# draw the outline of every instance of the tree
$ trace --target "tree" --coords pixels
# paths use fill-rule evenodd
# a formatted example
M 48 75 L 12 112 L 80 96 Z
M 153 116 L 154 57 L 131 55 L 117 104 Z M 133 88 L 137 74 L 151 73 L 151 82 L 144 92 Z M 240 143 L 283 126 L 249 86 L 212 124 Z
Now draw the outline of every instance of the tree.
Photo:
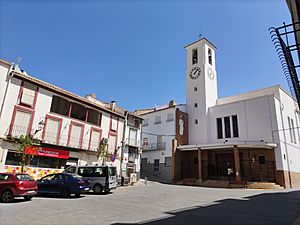
M 24 171 L 24 166 L 29 165 L 30 165 L 30 162 L 34 156 L 33 154 L 27 154 L 29 153 L 25 150 L 31 147 L 32 147 L 33 142 L 32 138 L 28 135 L 21 135 L 17 142 L 19 145 L 18 151 L 18 155 L 20 159 L 21 173 L 25 172 Z
M 101 160 L 102 161 L 102 165 L 106 164 L 104 163 L 106 162 L 110 159 L 110 155 L 107 149 L 107 145 L 108 141 L 106 138 L 102 138 L 102 140 L 100 142 L 99 146 L 97 150 L 97 156 L 98 160 Z

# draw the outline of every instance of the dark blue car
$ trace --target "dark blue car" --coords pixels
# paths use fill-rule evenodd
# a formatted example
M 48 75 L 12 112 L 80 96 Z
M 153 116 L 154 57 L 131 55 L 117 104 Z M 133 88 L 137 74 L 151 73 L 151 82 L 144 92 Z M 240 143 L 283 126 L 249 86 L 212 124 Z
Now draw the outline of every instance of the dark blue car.
M 63 197 L 70 197 L 72 193 L 73 195 L 74 193 L 76 197 L 79 197 L 81 193 L 88 192 L 89 190 L 89 180 L 77 175 L 65 173 L 60 173 L 56 174 L 51 174 L 46 176 L 42 178 L 37 181 L 38 190 L 38 194 L 41 195 L 59 195 Z

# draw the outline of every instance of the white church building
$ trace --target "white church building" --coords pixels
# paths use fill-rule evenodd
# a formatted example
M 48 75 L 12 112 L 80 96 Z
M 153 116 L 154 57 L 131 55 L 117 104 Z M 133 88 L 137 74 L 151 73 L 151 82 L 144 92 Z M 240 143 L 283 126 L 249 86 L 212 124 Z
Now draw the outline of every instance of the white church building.
M 171 130 L 174 134 L 173 147 L 166 149 L 165 155 L 172 156 L 171 179 L 174 183 L 189 181 L 200 185 L 211 181 L 221 185 L 225 182 L 240 184 L 246 184 L 252 182 L 272 182 L 287 188 L 294 187 L 300 187 L 300 127 L 299 109 L 297 103 L 288 92 L 279 86 L 274 86 L 230 97 L 218 98 L 217 87 L 217 76 L 215 54 L 216 47 L 205 38 L 203 38 L 185 47 L 187 54 L 186 83 L 186 103 L 185 107 L 180 106 L 180 110 L 187 113 L 188 118 L 183 126 L 187 132 L 176 132 L 183 123 L 176 122 Z M 142 169 L 152 164 L 156 171 L 160 169 L 154 162 L 162 151 L 146 151 L 142 152 Z M 155 117 L 160 115 L 163 109 L 155 110 L 154 108 L 151 112 L 139 110 L 139 114 L 145 119 L 151 114 Z M 164 128 L 151 129 L 151 134 L 155 133 L 159 135 Z M 148 138 L 147 128 L 143 127 L 143 139 Z M 165 111 L 172 106 L 167 105 Z

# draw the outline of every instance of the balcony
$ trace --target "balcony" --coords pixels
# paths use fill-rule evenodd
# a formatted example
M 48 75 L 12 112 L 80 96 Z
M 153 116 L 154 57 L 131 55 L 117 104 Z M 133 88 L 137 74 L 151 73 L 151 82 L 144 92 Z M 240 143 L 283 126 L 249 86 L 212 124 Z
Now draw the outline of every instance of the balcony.
M 146 150 L 165 150 L 166 148 L 166 142 L 160 142 L 156 143 L 151 143 L 147 145 L 143 145 L 143 148 L 141 149 Z
M 131 138 L 127 138 L 126 140 L 126 144 L 130 146 L 136 147 L 140 147 L 141 143 L 140 140 Z
M 7 129 L 6 136 L 9 138 L 19 138 L 22 134 L 23 136 L 28 135 L 32 137 L 34 136 L 37 131 L 37 130 L 32 129 L 31 131 L 28 127 L 27 127 L 16 125 L 10 125 L 8 131 Z
M 90 139 L 81 139 L 77 137 L 65 135 L 60 135 L 58 139 L 58 134 L 53 132 L 46 132 L 44 136 L 44 140 L 41 142 L 49 144 L 62 146 L 75 148 L 87 150 L 96 151 L 99 146 L 99 141 L 90 141 Z

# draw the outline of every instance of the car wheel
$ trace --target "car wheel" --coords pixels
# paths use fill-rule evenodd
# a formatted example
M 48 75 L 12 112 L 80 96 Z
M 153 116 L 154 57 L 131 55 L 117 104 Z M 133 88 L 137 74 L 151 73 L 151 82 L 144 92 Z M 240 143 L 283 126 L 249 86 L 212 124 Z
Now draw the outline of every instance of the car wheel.
M 12 191 L 8 190 L 5 190 L 2 194 L 1 199 L 3 202 L 8 203 L 13 201 L 14 199 L 14 197 Z
M 79 198 L 81 194 L 80 193 L 76 193 L 78 194 L 75 194 L 75 197 Z
M 103 191 L 103 189 L 101 185 L 97 184 L 95 186 L 94 184 L 93 191 L 93 192 L 97 194 L 101 194 Z
M 33 196 L 24 196 L 24 198 L 26 201 L 30 201 L 31 200 Z
M 64 198 L 66 198 L 70 197 L 71 194 L 69 190 L 67 189 L 63 189 L 61 192 L 61 196 Z

